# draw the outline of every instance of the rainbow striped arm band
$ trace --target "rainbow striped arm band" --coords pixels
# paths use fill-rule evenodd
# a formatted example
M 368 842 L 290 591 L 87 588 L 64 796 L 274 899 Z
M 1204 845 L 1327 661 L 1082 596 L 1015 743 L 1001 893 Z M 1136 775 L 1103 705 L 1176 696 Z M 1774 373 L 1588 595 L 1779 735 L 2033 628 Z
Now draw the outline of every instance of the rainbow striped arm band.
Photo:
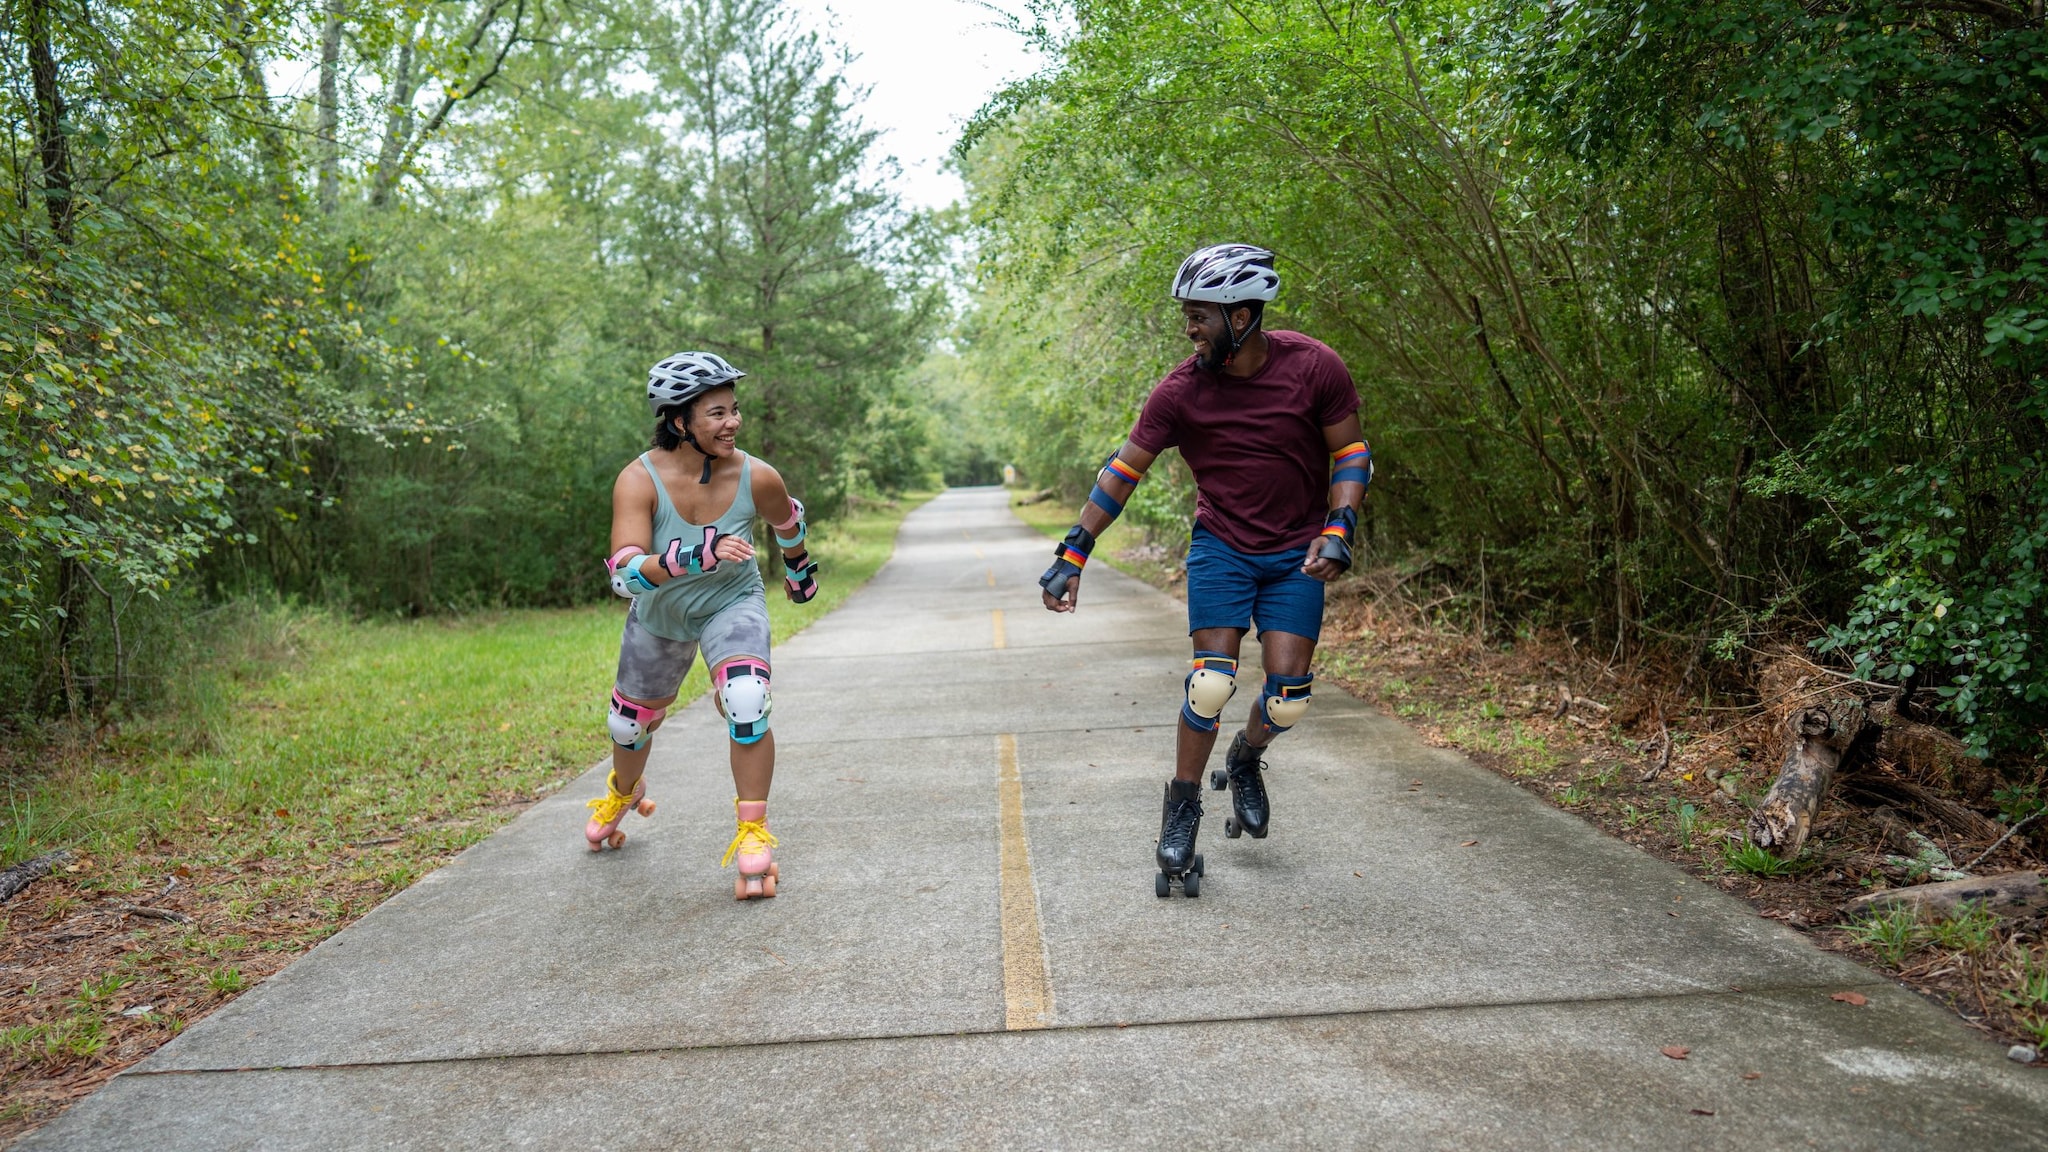
M 1373 473 L 1372 457 L 1369 446 L 1361 440 L 1346 446 L 1333 453 L 1334 467 L 1331 484 L 1350 482 L 1369 488 Z
M 1113 519 L 1121 514 L 1125 505 L 1110 494 L 1103 486 L 1103 481 L 1113 476 L 1129 484 L 1134 488 L 1142 481 L 1144 474 L 1112 453 L 1099 473 L 1097 482 L 1089 496 L 1090 502 L 1104 511 Z

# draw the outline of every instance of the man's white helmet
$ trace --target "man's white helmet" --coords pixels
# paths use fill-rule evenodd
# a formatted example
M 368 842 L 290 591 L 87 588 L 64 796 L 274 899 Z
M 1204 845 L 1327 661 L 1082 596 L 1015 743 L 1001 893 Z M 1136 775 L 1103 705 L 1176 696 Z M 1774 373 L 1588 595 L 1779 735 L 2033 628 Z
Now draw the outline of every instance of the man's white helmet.
M 1176 275 L 1171 295 L 1176 299 L 1232 305 L 1251 300 L 1270 301 L 1278 294 L 1279 278 L 1274 268 L 1275 255 L 1268 250 L 1245 244 L 1221 244 L 1199 250 L 1185 259 Z
M 670 356 L 650 368 L 647 396 L 652 412 L 658 416 L 664 408 L 678 406 L 711 389 L 734 382 L 746 375 L 716 354 L 698 351 L 685 351 Z

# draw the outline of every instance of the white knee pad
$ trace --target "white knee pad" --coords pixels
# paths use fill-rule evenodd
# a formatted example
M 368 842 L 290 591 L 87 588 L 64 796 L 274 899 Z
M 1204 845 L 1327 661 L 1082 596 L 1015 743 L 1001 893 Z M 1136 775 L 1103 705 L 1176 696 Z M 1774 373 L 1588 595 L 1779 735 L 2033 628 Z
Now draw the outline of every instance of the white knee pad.
M 646 747 L 652 729 L 665 715 L 665 709 L 654 708 L 638 704 L 626 699 L 615 689 L 612 695 L 607 726 L 614 744 L 636 751 Z
M 1276 733 L 1289 729 L 1304 716 L 1310 704 L 1313 674 L 1301 676 L 1268 675 L 1263 686 L 1260 710 L 1263 714 L 1265 726 L 1269 732 Z
M 1192 668 L 1184 683 L 1186 698 L 1182 714 L 1183 722 L 1197 732 L 1214 731 L 1218 725 L 1218 718 L 1235 691 L 1236 661 L 1220 652 L 1197 651 Z
M 713 677 L 722 710 L 727 720 L 731 737 L 736 743 L 747 745 L 759 742 L 769 729 L 768 718 L 772 705 L 767 665 L 741 658 L 723 665 L 714 671 Z

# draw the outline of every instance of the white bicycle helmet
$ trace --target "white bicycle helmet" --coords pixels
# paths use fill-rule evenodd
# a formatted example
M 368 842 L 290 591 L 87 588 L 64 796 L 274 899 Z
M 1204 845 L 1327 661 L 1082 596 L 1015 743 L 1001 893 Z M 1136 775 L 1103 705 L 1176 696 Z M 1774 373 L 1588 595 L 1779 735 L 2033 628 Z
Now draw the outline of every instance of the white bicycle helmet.
M 1180 300 L 1233 305 L 1253 300 L 1270 301 L 1277 297 L 1279 278 L 1274 268 L 1275 255 L 1266 249 L 1244 244 L 1221 244 L 1199 250 L 1185 259 L 1176 274 L 1171 295 Z
M 731 383 L 747 375 L 716 354 L 699 351 L 687 351 L 674 354 L 659 362 L 650 369 L 646 395 L 652 411 L 657 417 L 663 409 L 680 405 L 714 388 Z

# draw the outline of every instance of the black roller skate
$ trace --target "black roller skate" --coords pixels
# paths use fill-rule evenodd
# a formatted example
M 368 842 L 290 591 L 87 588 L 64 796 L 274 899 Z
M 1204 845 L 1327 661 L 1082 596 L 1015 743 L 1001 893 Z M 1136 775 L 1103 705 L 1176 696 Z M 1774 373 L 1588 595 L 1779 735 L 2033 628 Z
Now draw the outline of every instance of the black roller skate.
M 1188 898 L 1199 897 L 1203 858 L 1195 849 L 1202 812 L 1199 781 L 1169 780 L 1166 786 L 1161 828 L 1156 855 L 1160 870 L 1155 879 L 1155 894 L 1160 897 L 1168 896 L 1177 880 Z
M 1226 769 L 1211 772 L 1212 790 L 1223 790 L 1227 785 L 1231 792 L 1234 815 L 1226 819 L 1224 830 L 1227 838 L 1236 838 L 1246 832 L 1254 839 L 1264 839 L 1268 831 L 1270 808 L 1262 777 L 1265 765 L 1259 755 L 1260 749 L 1250 746 L 1241 730 L 1235 737 L 1226 755 Z

